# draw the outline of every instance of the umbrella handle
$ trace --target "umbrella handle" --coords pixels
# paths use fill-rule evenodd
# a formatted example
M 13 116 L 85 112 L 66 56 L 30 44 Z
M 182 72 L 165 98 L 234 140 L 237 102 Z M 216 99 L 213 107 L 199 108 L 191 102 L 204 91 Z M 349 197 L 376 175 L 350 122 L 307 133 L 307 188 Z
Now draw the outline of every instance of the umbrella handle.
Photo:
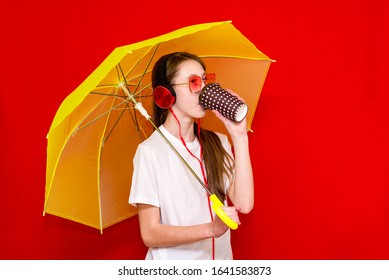
M 234 230 L 238 228 L 238 224 L 229 217 L 224 211 L 222 207 L 224 207 L 224 205 L 218 198 L 215 194 L 213 194 L 210 197 L 211 202 L 212 200 L 212 208 L 215 212 L 218 217 L 230 228 Z

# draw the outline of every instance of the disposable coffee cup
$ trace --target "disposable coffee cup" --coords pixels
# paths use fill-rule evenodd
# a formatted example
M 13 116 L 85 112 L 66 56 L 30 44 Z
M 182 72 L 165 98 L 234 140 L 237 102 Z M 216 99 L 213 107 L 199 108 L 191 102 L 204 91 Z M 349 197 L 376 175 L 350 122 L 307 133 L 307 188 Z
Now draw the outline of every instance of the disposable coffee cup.
M 206 85 L 202 90 L 199 96 L 199 102 L 202 107 L 206 110 L 216 110 L 220 113 L 225 117 L 237 122 L 241 121 L 246 117 L 248 110 L 248 106 L 243 102 L 236 97 L 232 95 L 221 87 L 218 83 L 212 83 Z

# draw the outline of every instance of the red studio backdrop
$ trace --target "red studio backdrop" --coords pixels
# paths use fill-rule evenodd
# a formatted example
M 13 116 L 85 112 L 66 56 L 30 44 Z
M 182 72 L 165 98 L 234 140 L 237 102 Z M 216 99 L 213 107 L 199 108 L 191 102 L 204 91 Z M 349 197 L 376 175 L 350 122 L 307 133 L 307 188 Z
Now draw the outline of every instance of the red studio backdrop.
M 113 1 L 21 1 L 1 1 L 0 49 L 0 122 L 1 132 L 0 259 L 143 259 L 146 251 L 139 234 L 137 216 L 105 229 L 103 236 L 98 230 L 50 215 L 42 216 L 45 188 L 46 136 L 56 111 L 61 103 L 103 60 L 114 48 L 157 36 L 185 26 L 202 23 L 229 20 L 262 51 L 277 62 L 271 65 L 254 120 L 250 144 L 256 187 L 254 211 L 241 217 L 242 225 L 232 234 L 235 259 L 389 259 L 389 91 L 387 70 L 389 63 L 389 22 L 383 2 L 374 0 L 276 1 L 250 0 L 240 4 L 230 1 L 199 1 L 195 3 L 164 1 Z

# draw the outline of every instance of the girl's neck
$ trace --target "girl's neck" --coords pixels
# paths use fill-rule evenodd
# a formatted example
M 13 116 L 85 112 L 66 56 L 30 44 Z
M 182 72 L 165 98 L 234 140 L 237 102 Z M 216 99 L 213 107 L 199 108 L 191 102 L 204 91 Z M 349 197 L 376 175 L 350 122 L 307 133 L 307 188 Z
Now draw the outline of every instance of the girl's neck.
M 180 133 L 185 142 L 192 142 L 195 140 L 194 127 L 193 129 L 194 124 L 194 120 L 192 119 L 187 118 L 183 119 L 178 116 L 177 117 L 180 123 L 176 120 L 172 113 L 169 113 L 164 124 L 163 124 L 165 128 L 166 129 L 173 135 L 177 138 L 180 139 Z M 181 129 L 181 134 L 180 131 L 180 127 Z

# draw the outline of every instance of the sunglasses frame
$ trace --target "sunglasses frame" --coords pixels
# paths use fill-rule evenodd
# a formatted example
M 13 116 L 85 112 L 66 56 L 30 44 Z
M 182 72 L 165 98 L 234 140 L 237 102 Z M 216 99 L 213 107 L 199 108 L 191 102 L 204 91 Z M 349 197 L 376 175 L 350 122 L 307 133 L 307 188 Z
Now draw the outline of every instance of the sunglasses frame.
M 184 85 L 188 85 L 191 93 L 199 93 L 201 90 L 202 83 L 207 84 L 213 83 L 216 81 L 216 77 L 215 73 L 206 73 L 203 78 L 197 75 L 193 75 L 188 78 L 188 82 L 186 83 L 179 83 L 171 84 L 171 86 L 177 86 Z M 191 79 L 192 79 L 195 78 L 197 79 L 196 84 L 195 86 L 198 87 L 198 81 L 201 81 L 200 84 L 199 90 L 196 90 L 192 88 L 193 83 L 191 83 Z

